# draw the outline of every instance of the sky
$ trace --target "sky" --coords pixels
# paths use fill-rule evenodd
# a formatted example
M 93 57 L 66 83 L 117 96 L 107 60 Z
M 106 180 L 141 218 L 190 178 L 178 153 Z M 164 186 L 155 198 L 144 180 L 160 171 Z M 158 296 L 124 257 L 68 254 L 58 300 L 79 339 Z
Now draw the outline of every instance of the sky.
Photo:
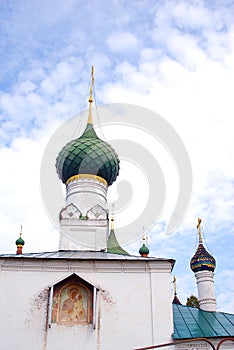
M 55 131 L 68 119 L 87 108 L 87 89 L 89 84 L 91 65 L 95 66 L 95 96 L 97 108 L 105 104 L 122 103 L 135 105 L 146 108 L 162 116 L 177 132 L 184 144 L 190 157 L 193 173 L 193 186 L 190 204 L 183 221 L 171 235 L 165 235 L 165 223 L 169 220 L 171 208 L 178 192 L 178 183 L 173 165 L 166 162 L 163 169 L 168 188 L 167 203 L 162 217 L 148 235 L 148 244 L 151 256 L 174 258 L 176 263 L 173 273 L 177 278 L 178 295 L 184 304 L 191 294 L 197 295 L 195 279 L 188 264 L 197 247 L 196 225 L 198 216 L 202 218 L 205 246 L 216 259 L 215 287 L 218 311 L 234 312 L 233 284 L 233 233 L 234 185 L 233 170 L 234 60 L 234 0 L 215 1 L 177 0 L 108 1 L 102 0 L 89 2 L 76 0 L 6 1 L 0 2 L 0 152 L 1 165 L 0 180 L 0 232 L 2 253 L 15 253 L 15 241 L 23 224 L 24 252 L 57 251 L 59 235 L 47 215 L 42 199 L 40 183 L 41 161 L 47 144 Z M 124 248 L 137 255 L 141 239 Z M 108 140 L 108 128 L 104 134 Z M 155 151 L 154 158 L 161 157 Z M 139 237 L 143 228 L 139 226 Z M 136 142 L 140 142 L 136 133 Z M 103 119 L 99 112 L 98 118 Z

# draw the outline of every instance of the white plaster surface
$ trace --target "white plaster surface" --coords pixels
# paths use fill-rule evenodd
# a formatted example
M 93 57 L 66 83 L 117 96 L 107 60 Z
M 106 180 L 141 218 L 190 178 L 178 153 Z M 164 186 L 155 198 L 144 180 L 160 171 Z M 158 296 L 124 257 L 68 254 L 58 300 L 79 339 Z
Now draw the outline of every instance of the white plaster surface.
M 64 219 L 60 221 L 60 237 L 59 250 L 91 250 L 95 251 L 106 250 L 107 246 L 107 239 L 109 231 L 109 220 L 99 219 L 96 220 L 92 219 L 83 220 L 71 219 Z
M 82 215 L 86 215 L 87 211 L 94 206 L 98 204 L 105 209 L 107 201 L 107 187 L 101 182 L 97 180 L 93 179 L 80 178 L 71 182 L 67 185 L 66 192 L 66 205 L 72 203 L 81 210 Z
M 214 288 L 214 273 L 211 271 L 207 271 L 203 270 L 205 271 L 199 271 L 195 273 L 195 275 L 197 283 L 198 294 L 199 304 L 200 309 L 207 311 L 216 311 L 216 302 Z

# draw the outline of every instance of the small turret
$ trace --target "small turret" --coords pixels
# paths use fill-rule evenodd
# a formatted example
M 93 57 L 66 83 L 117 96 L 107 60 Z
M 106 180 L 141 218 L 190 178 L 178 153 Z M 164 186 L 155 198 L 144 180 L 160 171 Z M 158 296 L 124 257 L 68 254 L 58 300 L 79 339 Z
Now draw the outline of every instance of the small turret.
M 193 272 L 196 273 L 194 272 L 205 270 L 214 272 L 216 266 L 216 262 L 213 256 L 207 252 L 203 245 L 203 241 L 201 231 L 201 227 L 200 227 L 202 219 L 198 218 L 198 223 L 197 227 L 199 238 L 199 244 L 197 250 L 195 254 L 192 258 L 190 262 L 190 266 Z
M 182 305 L 178 297 L 177 296 L 176 283 L 176 279 L 175 275 L 173 280 L 172 284 L 173 282 L 174 292 L 174 297 L 172 303 L 173 304 L 177 304 Z
M 201 224 L 202 220 L 198 217 L 197 231 L 198 229 L 199 242 L 197 250 L 195 254 L 192 258 L 190 262 L 190 266 L 195 275 L 197 282 L 198 294 L 199 304 L 199 308 L 206 311 L 216 311 L 216 302 L 214 290 L 214 279 L 213 281 L 215 266 L 216 268 L 216 262 L 213 256 L 207 252 L 203 245 L 203 242 L 201 230 Z
M 68 142 L 59 153 L 56 159 L 56 169 L 59 177 L 66 186 L 66 206 L 68 215 L 67 219 L 60 217 L 60 237 L 59 250 L 87 250 L 102 251 L 107 249 L 108 228 L 107 201 L 107 196 L 108 188 L 116 179 L 119 173 L 119 158 L 117 154 L 110 144 L 98 137 L 93 126 L 92 115 L 94 96 L 94 70 L 92 66 L 89 100 L 89 106 L 87 124 L 85 129 L 81 136 Z M 71 206 L 75 207 L 79 215 L 69 217 L 69 212 Z M 95 215 L 92 220 L 89 214 Z M 81 219 L 86 217 L 86 221 Z
M 146 245 L 146 237 L 143 237 L 142 241 L 143 243 L 140 249 L 139 250 L 139 254 L 143 257 L 148 257 L 149 251 L 149 249 Z
M 21 224 L 20 236 L 15 242 L 15 243 L 17 247 L 16 255 L 17 254 L 22 254 L 23 247 L 25 243 L 26 242 L 22 239 L 21 235 L 22 237 L 22 226 Z

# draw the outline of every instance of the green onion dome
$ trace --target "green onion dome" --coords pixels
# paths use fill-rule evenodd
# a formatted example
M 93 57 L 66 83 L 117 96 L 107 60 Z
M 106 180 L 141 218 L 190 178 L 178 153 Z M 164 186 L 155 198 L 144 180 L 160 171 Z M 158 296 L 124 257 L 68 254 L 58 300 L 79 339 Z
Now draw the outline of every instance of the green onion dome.
M 149 250 L 147 246 L 143 243 L 142 247 L 139 249 L 139 254 L 144 257 L 145 257 L 149 254 Z
M 59 176 L 63 183 L 67 183 L 68 180 L 75 175 L 86 174 L 97 176 L 105 180 L 109 186 L 115 181 L 119 173 L 119 159 L 117 154 L 113 148 L 106 142 L 98 138 L 92 124 L 88 123 L 83 135 L 77 139 L 73 140 L 66 144 L 60 152 L 56 160 L 56 169 Z
M 192 271 L 195 272 L 206 270 L 210 271 L 214 271 L 214 270 L 216 267 L 216 262 L 213 256 L 207 252 L 202 243 L 199 243 L 197 250 L 195 254 L 192 258 L 190 262 L 190 266 Z
M 26 243 L 25 242 L 21 237 L 21 235 L 15 242 L 16 245 L 18 246 L 22 246 Z

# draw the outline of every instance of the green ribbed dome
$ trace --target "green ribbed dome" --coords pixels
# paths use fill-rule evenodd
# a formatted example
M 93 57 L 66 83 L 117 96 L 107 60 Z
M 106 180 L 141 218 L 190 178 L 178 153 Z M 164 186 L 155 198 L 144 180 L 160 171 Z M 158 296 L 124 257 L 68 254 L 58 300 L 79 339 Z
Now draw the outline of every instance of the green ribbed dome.
M 18 247 L 18 245 L 22 245 L 22 247 L 25 243 L 25 242 L 20 236 L 16 241 L 15 243 Z
M 88 124 L 82 136 L 77 139 L 70 141 L 60 152 L 56 160 L 56 167 L 59 177 L 63 183 L 66 183 L 68 179 L 75 175 L 84 174 L 96 175 L 106 180 L 109 186 L 117 179 L 119 171 L 119 161 L 118 156 L 114 149 L 106 142 L 98 138 L 93 128 L 93 124 Z

